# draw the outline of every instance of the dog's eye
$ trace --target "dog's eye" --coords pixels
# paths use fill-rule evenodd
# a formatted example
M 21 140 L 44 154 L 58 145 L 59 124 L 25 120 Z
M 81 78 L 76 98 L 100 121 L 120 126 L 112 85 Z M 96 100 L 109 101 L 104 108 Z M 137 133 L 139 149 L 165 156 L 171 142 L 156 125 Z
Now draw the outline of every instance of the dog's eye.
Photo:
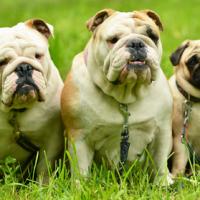
M 190 70 L 198 63 L 199 63 L 199 60 L 197 56 L 195 55 L 193 55 L 187 62 L 186 64 Z
M 113 37 L 109 39 L 108 40 L 109 43 L 114 44 L 119 40 L 119 38 L 115 36 L 116 37 Z
M 0 62 L 0 67 L 4 66 L 4 65 L 8 64 L 9 60 L 8 58 L 3 58 L 5 59 L 1 59 Z
M 147 32 L 148 37 L 157 45 L 158 39 L 159 39 L 158 35 L 157 35 L 153 32 L 151 28 L 148 28 L 146 32 Z
M 37 59 L 41 59 L 43 56 L 43 54 L 37 53 L 35 55 L 36 60 Z

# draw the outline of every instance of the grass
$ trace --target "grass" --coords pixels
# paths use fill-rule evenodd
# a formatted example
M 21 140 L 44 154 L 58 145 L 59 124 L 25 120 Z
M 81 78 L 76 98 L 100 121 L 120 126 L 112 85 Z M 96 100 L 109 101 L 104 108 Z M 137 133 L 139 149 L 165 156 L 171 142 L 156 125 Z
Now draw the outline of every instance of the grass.
M 169 61 L 169 57 L 172 51 L 185 39 L 199 39 L 200 25 L 199 21 L 200 15 L 200 5 L 198 0 L 188 0 L 184 1 L 178 0 L 170 0 L 166 1 L 154 0 L 103 0 L 99 1 L 95 0 L 38 0 L 31 1 L 23 0 L 1 0 L 0 13 L 0 26 L 10 26 L 14 25 L 20 21 L 24 21 L 30 18 L 41 18 L 54 25 L 55 31 L 55 38 L 50 40 L 50 50 L 54 61 L 64 79 L 70 67 L 73 57 L 83 49 L 90 35 L 85 26 L 85 22 L 100 9 L 107 8 L 111 8 L 123 11 L 128 11 L 140 9 L 151 9 L 156 11 L 160 16 L 164 25 L 164 31 L 161 36 L 163 44 L 163 52 L 162 67 L 167 77 L 172 74 L 173 68 Z M 57 177 L 52 175 L 49 186 L 43 186 L 32 181 L 28 184 L 19 183 L 15 177 L 15 171 L 6 167 L 6 178 L 0 182 L 0 199 L 28 199 L 49 199 L 101 199 L 173 199 L 192 199 L 190 200 L 200 199 L 200 179 L 198 174 L 195 174 L 190 181 L 182 177 L 173 187 L 167 188 L 153 185 L 148 183 L 148 177 L 146 172 L 141 170 L 140 166 L 137 163 L 133 168 L 133 173 L 128 183 L 123 183 L 120 187 L 117 183 L 113 172 L 109 171 L 103 167 L 101 168 L 94 167 L 90 180 L 80 180 L 79 188 L 74 182 L 74 180 L 69 178 L 68 171 L 65 166 L 60 165 L 58 169 L 59 172 Z
M 179 178 L 173 186 L 169 187 L 163 187 L 150 183 L 149 182 L 149 177 L 147 174 L 147 170 L 143 170 L 138 162 L 134 162 L 129 171 L 125 172 L 125 177 L 119 186 L 114 172 L 109 170 L 104 166 L 97 166 L 94 164 L 91 172 L 91 176 L 87 179 L 80 178 L 78 184 L 77 181 L 69 176 L 69 171 L 66 167 L 65 162 L 60 162 L 59 166 L 57 169 L 57 175 L 51 175 L 49 185 L 45 186 L 30 180 L 28 184 L 21 183 L 17 180 L 15 171 L 13 169 L 14 160 L 11 160 L 10 165 L 4 166 L 5 178 L 0 184 L 0 199 L 7 200 L 14 199 L 33 200 L 38 199 L 53 200 L 57 199 L 78 200 L 88 200 L 92 199 L 105 200 L 109 199 L 110 200 L 132 200 L 139 199 L 144 200 L 148 199 L 153 200 L 174 199 L 178 200 L 189 199 L 194 200 L 199 199 L 200 193 L 200 179 L 198 174 L 195 174 L 190 180 L 183 177 Z

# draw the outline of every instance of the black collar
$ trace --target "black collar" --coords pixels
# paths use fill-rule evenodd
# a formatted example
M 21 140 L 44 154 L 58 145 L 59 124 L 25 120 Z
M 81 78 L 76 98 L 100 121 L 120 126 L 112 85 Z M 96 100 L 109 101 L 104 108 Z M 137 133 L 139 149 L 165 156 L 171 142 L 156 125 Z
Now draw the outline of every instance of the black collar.
M 9 120 L 10 125 L 13 127 L 13 132 L 16 143 L 24 149 L 29 152 L 34 154 L 38 151 L 39 151 L 40 148 L 34 144 L 32 142 L 20 129 L 19 122 L 18 124 L 17 118 L 17 114 L 21 113 L 27 110 L 25 109 L 13 109 L 11 114 L 12 114 L 10 119 Z
M 19 112 L 21 113 L 26 111 L 28 109 L 24 108 L 19 108 L 21 109 L 13 109 L 10 111 Z
M 193 96 L 186 92 L 177 82 L 176 80 L 176 85 L 180 93 L 188 100 L 192 102 L 198 103 L 199 101 L 200 103 L 200 98 Z

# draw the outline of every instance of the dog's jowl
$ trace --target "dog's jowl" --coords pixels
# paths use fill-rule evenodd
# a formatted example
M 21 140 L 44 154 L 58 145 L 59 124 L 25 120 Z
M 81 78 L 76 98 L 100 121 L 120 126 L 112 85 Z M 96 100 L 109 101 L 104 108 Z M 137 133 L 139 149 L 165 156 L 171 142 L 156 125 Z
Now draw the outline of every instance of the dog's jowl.
M 13 27 L 9 28 L 0 28 L 0 96 L 1 100 L 0 107 L 0 135 L 1 139 L 0 144 L 0 159 L 10 156 L 14 157 L 20 163 L 24 166 L 28 159 L 34 154 L 39 152 L 39 155 L 36 172 L 38 176 L 43 174 L 44 178 L 44 182 L 48 180 L 47 165 L 46 160 L 52 165 L 59 154 L 63 146 L 63 131 L 60 114 L 60 96 L 63 84 L 59 74 L 51 59 L 48 49 L 48 39 L 53 33 L 53 27 L 41 20 L 30 20 L 24 23 L 20 23 Z
M 179 174 L 184 174 L 187 163 L 190 157 L 192 162 L 194 159 L 199 165 L 200 161 L 200 127 L 199 123 L 200 117 L 199 111 L 200 113 L 200 40 L 186 40 L 179 46 L 175 52 L 173 52 L 170 58 L 172 63 L 175 68 L 175 73 L 170 79 L 170 85 L 173 95 L 174 102 L 173 111 L 173 146 L 172 169 L 172 173 L 175 177 Z
M 108 9 L 100 11 L 87 22 L 87 28 L 92 32 L 92 36 L 83 51 L 74 58 L 71 70 L 67 77 L 61 99 L 62 114 L 69 140 L 69 149 L 73 160 L 77 156 L 79 170 L 83 175 L 87 175 L 94 156 L 107 161 L 111 167 L 117 166 L 120 161 L 127 161 L 131 162 L 138 158 L 147 149 L 153 160 L 149 167 L 153 170 L 154 175 L 158 174 L 156 181 L 164 177 L 166 170 L 166 166 L 168 155 L 171 149 L 171 123 L 172 101 L 167 81 L 161 69 L 160 64 L 162 53 L 162 48 L 160 38 L 160 32 L 164 29 L 159 17 L 155 12 L 148 10 L 129 12 L 120 12 Z M 169 183 L 170 179 L 166 177 Z M 122 145 L 120 149 L 120 141 Z

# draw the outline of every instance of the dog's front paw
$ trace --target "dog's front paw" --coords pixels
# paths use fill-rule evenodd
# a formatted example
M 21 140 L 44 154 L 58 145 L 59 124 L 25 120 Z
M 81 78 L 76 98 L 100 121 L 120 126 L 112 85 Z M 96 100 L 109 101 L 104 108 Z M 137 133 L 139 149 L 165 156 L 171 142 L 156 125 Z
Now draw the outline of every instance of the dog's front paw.
M 159 176 L 159 175 L 155 177 L 154 182 L 154 184 L 165 187 L 168 186 L 172 185 L 173 183 L 174 185 L 174 181 L 172 176 L 171 173 L 169 173 L 165 175 L 160 176 L 162 175 Z

